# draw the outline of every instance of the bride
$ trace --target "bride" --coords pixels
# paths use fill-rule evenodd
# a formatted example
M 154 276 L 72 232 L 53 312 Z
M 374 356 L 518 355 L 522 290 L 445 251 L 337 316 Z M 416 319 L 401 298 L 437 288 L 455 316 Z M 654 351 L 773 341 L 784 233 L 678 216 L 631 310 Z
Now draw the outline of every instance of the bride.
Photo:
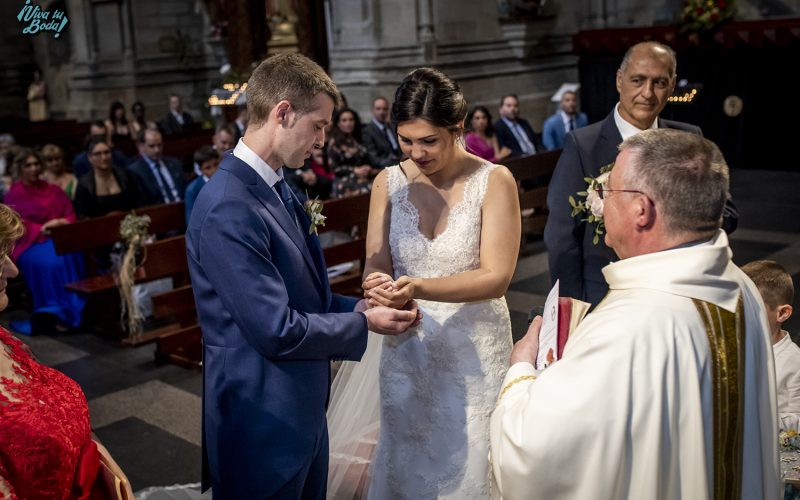
M 504 296 L 514 271 L 520 240 L 520 215 L 516 183 L 507 168 L 491 164 L 465 151 L 462 138 L 467 105 L 459 86 L 442 72 L 422 67 L 407 75 L 396 91 L 392 115 L 402 150 L 409 159 L 385 170 L 374 180 L 370 209 L 364 289 L 370 304 L 400 308 L 415 299 L 423 315 L 422 324 L 402 335 L 382 340 L 373 335 L 362 363 L 346 363 L 334 381 L 329 412 L 331 447 L 329 498 L 410 498 L 489 498 L 488 466 L 489 421 L 512 347 L 510 319 Z

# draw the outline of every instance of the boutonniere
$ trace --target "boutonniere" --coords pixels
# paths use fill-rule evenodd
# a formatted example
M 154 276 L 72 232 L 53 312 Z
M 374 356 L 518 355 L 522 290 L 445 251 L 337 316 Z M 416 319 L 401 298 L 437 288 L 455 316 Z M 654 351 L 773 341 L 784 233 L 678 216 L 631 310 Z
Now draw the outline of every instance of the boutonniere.
M 318 234 L 318 226 L 325 226 L 326 216 L 322 215 L 323 204 L 318 198 L 312 199 L 307 199 L 305 203 L 305 210 L 310 220 L 309 235 L 314 234 Z
M 587 182 L 587 187 L 585 191 L 580 191 L 575 194 L 585 199 L 576 202 L 573 196 L 569 196 L 569 202 L 572 208 L 571 217 L 584 216 L 581 220 L 594 225 L 593 245 L 597 245 L 601 237 L 605 231 L 603 216 L 603 200 L 598 193 L 598 187 L 605 187 L 614 164 L 614 162 L 604 166 L 600 170 L 600 174 L 595 178 L 587 177 L 583 180 Z

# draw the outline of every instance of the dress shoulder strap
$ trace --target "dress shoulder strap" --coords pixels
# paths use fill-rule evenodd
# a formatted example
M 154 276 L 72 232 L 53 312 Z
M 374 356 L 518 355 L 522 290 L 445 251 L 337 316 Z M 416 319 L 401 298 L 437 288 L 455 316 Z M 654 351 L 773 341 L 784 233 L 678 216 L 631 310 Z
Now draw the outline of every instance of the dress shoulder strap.
M 483 201 L 488 185 L 488 180 L 492 171 L 498 167 L 497 165 L 487 162 L 482 165 L 470 178 L 466 187 L 467 191 L 464 195 L 468 194 L 470 198 L 475 200 L 478 206 L 482 206 Z

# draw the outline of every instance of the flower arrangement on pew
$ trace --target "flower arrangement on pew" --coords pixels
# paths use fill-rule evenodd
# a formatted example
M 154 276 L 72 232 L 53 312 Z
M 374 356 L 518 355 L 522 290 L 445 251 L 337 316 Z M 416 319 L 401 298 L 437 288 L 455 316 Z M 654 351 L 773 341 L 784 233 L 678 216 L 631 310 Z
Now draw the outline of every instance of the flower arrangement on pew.
M 140 258 L 151 220 L 149 216 L 145 215 L 140 216 L 132 212 L 123 219 L 120 224 L 120 235 L 126 246 L 126 250 L 119 268 L 117 281 L 121 299 L 121 319 L 122 325 L 132 339 L 140 336 L 143 330 L 142 324 L 143 320 L 136 306 L 133 290 L 136 268 L 144 263 L 144 257 Z

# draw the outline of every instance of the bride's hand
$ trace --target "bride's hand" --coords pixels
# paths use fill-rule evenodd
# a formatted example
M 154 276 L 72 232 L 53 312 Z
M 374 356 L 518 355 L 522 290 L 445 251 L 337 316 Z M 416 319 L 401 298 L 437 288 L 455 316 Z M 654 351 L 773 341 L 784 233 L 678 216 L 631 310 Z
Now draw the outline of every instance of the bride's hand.
M 390 289 L 392 286 L 392 277 L 387 274 L 379 272 L 373 272 L 365 278 L 362 284 L 362 288 L 364 291 L 364 297 L 369 299 L 369 291 L 376 287 L 382 286 L 381 287 Z
M 382 305 L 399 309 L 404 307 L 408 302 L 414 298 L 415 285 L 412 279 L 407 276 L 403 276 L 393 283 L 393 289 L 386 289 L 382 287 L 373 288 L 368 294 L 370 305 Z

